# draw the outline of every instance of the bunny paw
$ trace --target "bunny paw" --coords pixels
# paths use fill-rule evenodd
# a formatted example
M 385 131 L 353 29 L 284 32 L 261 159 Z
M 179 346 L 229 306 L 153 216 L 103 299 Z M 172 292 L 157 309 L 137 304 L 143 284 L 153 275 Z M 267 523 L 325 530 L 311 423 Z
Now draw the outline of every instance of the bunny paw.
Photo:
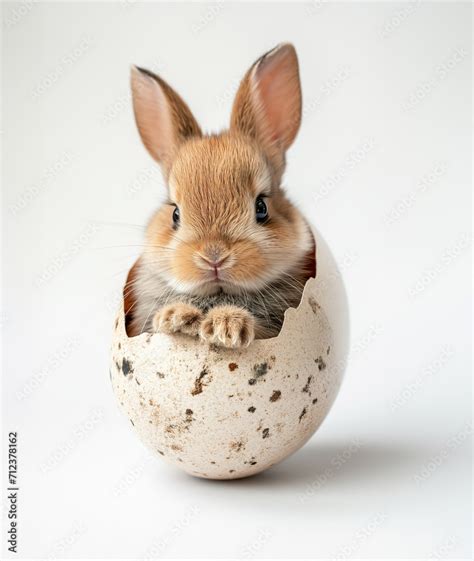
M 225 347 L 233 348 L 244 347 L 248 346 L 254 339 L 255 335 L 255 319 L 247 310 L 234 306 L 221 306 L 210 309 L 201 323 L 200 328 L 200 336 L 204 341 Z
M 153 330 L 170 334 L 180 332 L 188 335 L 195 336 L 199 334 L 199 330 L 203 315 L 200 309 L 184 303 L 176 303 L 165 306 L 157 311 L 153 319 Z

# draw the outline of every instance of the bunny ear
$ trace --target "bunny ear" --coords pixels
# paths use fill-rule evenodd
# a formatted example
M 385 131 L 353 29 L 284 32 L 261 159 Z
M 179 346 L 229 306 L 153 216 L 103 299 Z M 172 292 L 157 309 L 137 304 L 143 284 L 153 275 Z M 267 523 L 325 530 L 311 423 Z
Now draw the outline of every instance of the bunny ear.
M 277 175 L 281 175 L 284 165 L 284 158 L 285 152 L 293 142 L 300 127 L 302 101 L 299 74 L 298 61 L 295 49 L 292 44 L 281 44 L 258 59 L 249 70 L 241 83 L 234 102 L 231 119 L 231 129 L 236 129 L 245 134 L 253 137 L 261 144 L 274 167 Z
M 133 66 L 131 70 L 131 84 L 134 112 L 137 125 L 142 141 L 153 158 L 162 165 L 166 177 L 167 176 L 172 162 L 181 143 L 191 137 L 202 135 L 200 128 L 187 105 L 173 89 L 159 77 L 144 69 Z

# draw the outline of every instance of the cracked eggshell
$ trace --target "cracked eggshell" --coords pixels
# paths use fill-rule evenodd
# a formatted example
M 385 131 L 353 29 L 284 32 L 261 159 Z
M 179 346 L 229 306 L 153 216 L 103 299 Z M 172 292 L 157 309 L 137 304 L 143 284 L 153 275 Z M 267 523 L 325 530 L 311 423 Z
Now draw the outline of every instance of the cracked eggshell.
M 347 315 L 345 293 L 334 291 L 334 286 L 341 288 L 340 278 L 328 269 L 322 279 L 311 279 L 307 282 L 299 308 L 287 310 L 282 329 L 277 337 L 253 342 L 248 348 L 237 350 L 226 349 L 210 346 L 186 335 L 144 334 L 131 338 L 126 335 L 123 305 L 115 324 L 110 375 L 114 391 L 120 406 L 144 444 L 153 452 L 192 475 L 212 479 L 230 479 L 246 477 L 262 471 L 281 461 L 300 448 L 316 431 L 326 416 L 336 396 L 342 379 L 347 351 Z M 327 304 L 335 323 L 342 331 L 335 338 L 323 301 Z

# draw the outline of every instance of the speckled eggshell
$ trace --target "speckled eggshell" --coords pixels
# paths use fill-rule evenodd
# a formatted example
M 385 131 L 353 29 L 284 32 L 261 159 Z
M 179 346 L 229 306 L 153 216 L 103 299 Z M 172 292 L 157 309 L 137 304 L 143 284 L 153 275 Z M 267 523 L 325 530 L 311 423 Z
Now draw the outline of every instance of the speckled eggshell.
M 318 428 L 326 416 L 336 396 L 342 378 L 341 349 L 336 345 L 328 319 L 317 299 L 317 280 L 311 279 L 307 282 L 299 308 L 287 310 L 281 332 L 276 338 L 254 341 L 247 349 L 237 350 L 219 348 L 184 335 L 146 334 L 130 338 L 126 334 L 122 307 L 115 324 L 110 375 L 115 394 L 122 409 L 140 438 L 148 448 L 168 461 L 192 475 L 212 479 L 229 479 L 246 477 L 267 469 L 299 449 Z

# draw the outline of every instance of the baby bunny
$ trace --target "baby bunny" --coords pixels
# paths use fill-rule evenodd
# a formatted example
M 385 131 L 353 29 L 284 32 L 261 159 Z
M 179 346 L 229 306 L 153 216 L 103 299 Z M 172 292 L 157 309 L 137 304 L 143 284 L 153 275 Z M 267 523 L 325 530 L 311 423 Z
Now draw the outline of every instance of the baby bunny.
M 285 309 L 298 306 L 306 280 L 315 274 L 315 248 L 313 236 L 303 216 L 288 200 L 281 186 L 286 151 L 293 142 L 300 126 L 302 105 L 297 55 L 293 45 L 281 44 L 253 63 L 241 83 L 233 105 L 229 130 L 218 134 L 204 135 L 185 101 L 162 78 L 144 69 L 132 67 L 131 80 L 135 118 L 142 141 L 153 158 L 160 164 L 168 188 L 168 200 L 154 213 L 147 227 L 145 249 L 130 272 L 125 289 L 125 307 L 128 334 L 132 336 L 151 331 L 199 336 L 203 341 L 226 347 L 245 347 L 255 339 L 276 336 L 281 328 Z

